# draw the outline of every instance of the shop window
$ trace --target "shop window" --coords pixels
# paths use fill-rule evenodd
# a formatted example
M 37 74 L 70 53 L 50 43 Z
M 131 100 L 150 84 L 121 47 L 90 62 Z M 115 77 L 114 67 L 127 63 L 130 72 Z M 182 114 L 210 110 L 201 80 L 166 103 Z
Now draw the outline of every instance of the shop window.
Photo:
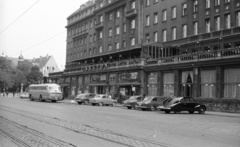
M 193 79 L 193 72 L 191 71 L 183 71 L 182 74 L 180 88 L 180 95 L 183 96 L 192 96 Z
M 166 96 L 173 96 L 174 94 L 174 73 L 164 73 L 163 76 L 163 95 Z
M 208 98 L 215 98 L 216 96 L 215 97 L 216 89 L 216 71 L 214 70 L 205 70 L 207 71 L 202 71 L 201 74 L 201 97 Z
M 235 98 L 240 99 L 240 75 L 239 77 L 240 73 L 240 68 L 235 68 L 237 69 L 225 69 L 224 72 L 224 98 Z

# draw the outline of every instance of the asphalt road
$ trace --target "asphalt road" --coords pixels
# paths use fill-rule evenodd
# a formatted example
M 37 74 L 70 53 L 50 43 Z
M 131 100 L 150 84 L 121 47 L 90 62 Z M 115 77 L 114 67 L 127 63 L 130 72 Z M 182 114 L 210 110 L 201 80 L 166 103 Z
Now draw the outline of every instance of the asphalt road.
M 118 147 L 125 146 L 148 147 L 166 147 L 170 146 L 183 147 L 240 147 L 240 114 L 227 114 L 207 112 L 203 116 L 197 113 L 193 114 L 184 113 L 176 114 L 165 114 L 164 112 L 156 111 L 152 112 L 148 111 L 131 110 L 121 107 L 80 105 L 71 102 L 66 100 L 61 102 L 54 103 L 48 102 L 31 101 L 27 99 L 0 96 L 0 146 L 35 146 L 78 147 Z

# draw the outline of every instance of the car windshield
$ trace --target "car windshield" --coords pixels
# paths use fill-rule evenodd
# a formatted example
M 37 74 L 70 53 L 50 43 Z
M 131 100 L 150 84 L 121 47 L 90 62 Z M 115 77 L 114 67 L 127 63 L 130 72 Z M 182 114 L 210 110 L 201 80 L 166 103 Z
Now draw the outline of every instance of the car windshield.
M 173 98 L 175 99 L 170 99 L 172 100 L 168 102 L 167 105 L 170 105 L 175 104 L 180 102 L 181 98 Z
M 101 95 L 97 95 L 93 98 L 101 98 L 103 96 Z
M 128 99 L 130 100 L 134 100 L 137 99 L 138 96 L 132 96 Z
M 151 97 L 145 97 L 143 101 L 147 101 L 153 98 Z

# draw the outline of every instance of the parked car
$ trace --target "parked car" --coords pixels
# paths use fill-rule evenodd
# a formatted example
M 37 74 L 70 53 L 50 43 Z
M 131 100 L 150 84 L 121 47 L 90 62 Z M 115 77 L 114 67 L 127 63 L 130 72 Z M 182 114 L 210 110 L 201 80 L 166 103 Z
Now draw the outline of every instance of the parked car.
M 172 110 L 175 113 L 180 113 L 182 111 L 187 111 L 191 114 L 195 112 L 196 111 L 198 111 L 199 114 L 204 114 L 206 110 L 206 106 L 202 104 L 196 102 L 194 98 L 192 97 L 176 97 L 167 102 L 162 105 L 164 106 L 159 106 L 157 109 L 161 111 L 165 111 L 165 113 L 170 113 Z
M 22 99 L 25 98 L 29 98 L 29 94 L 26 92 L 20 93 L 20 96 L 18 96 Z
M 148 110 L 152 111 L 156 110 L 156 108 L 160 105 L 162 105 L 164 100 L 168 99 L 170 97 L 162 96 L 146 96 L 143 101 L 137 102 L 137 104 L 136 108 L 138 108 L 142 110 L 143 111 Z
M 101 94 L 96 95 L 94 98 L 89 99 L 89 101 L 93 106 L 96 105 L 102 106 L 105 105 L 110 105 L 115 106 L 117 102 L 117 101 L 111 98 L 107 95 Z
M 89 102 L 89 99 L 95 97 L 96 94 L 92 93 L 81 93 L 83 94 L 78 94 L 75 98 L 74 100 L 80 105 L 81 104 L 86 104 L 86 106 Z
M 123 102 L 123 106 L 129 108 L 127 109 L 132 109 L 133 108 L 134 110 L 137 104 L 137 102 L 142 101 L 143 97 L 139 95 L 134 95 L 136 96 L 132 96 L 128 99 L 124 101 Z

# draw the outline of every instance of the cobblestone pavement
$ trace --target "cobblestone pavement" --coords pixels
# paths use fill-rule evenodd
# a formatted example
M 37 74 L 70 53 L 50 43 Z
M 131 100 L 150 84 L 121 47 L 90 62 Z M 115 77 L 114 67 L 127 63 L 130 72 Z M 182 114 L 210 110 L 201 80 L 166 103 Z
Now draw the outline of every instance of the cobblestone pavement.
M 53 138 L 49 136 L 46 136 L 40 132 L 18 124 L 2 117 L 0 117 L 0 135 L 2 143 L 1 142 L 2 146 L 6 146 L 11 147 L 15 146 L 22 147 L 74 147 L 73 145 L 64 142 Z
M 86 125 L 79 124 L 74 122 L 70 122 L 65 120 L 60 119 L 41 115 L 35 114 L 25 111 L 10 108 L 3 106 L 1 106 L 0 110 L 9 112 L 23 116 L 32 119 L 45 123 L 53 125 L 62 127 L 66 129 L 74 131 L 74 132 L 83 134 L 103 139 L 112 142 L 132 147 L 170 147 L 170 145 L 164 143 L 151 141 L 152 140 L 147 140 L 142 138 L 138 138 L 131 136 L 127 136 L 123 134 L 120 134 L 113 132 L 96 128 Z M 43 140 L 38 140 L 38 139 L 34 137 L 28 135 L 24 137 L 26 138 L 21 138 L 19 139 L 24 139 L 29 141 L 31 143 L 35 143 L 40 145 L 38 146 L 45 145 Z M 18 133 L 17 136 L 21 136 L 21 133 Z M 33 141 L 31 142 L 31 140 L 35 140 Z

